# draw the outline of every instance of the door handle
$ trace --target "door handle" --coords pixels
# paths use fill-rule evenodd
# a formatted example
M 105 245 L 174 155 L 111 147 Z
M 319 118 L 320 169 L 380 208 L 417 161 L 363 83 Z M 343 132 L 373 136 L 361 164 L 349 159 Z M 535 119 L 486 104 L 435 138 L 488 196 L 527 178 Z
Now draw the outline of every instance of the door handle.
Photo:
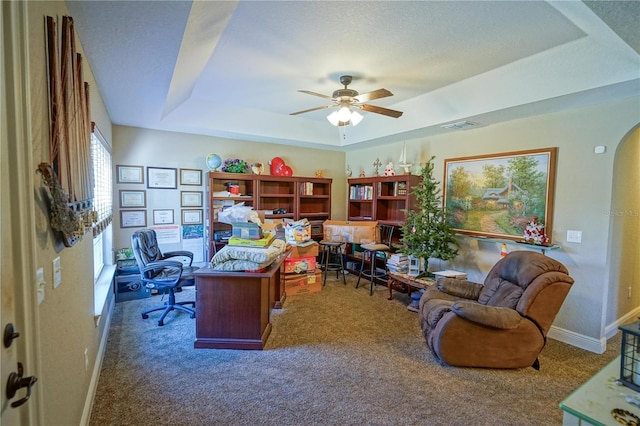
M 21 406 L 30 398 L 32 386 L 36 383 L 37 379 L 35 376 L 23 377 L 24 372 L 22 363 L 18 362 L 18 372 L 11 372 L 7 381 L 6 392 L 7 399 L 12 399 L 20 388 L 27 388 L 27 392 L 26 396 L 19 400 L 11 403 L 11 407 L 15 408 Z

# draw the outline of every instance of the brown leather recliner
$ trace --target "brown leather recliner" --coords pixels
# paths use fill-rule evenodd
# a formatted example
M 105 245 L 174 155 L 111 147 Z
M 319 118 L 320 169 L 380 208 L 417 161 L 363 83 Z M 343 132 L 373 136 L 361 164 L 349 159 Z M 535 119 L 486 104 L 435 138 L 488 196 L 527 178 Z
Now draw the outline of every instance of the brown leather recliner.
M 483 285 L 464 280 L 441 278 L 422 295 L 419 306 L 419 320 L 427 345 L 438 359 L 448 365 L 466 367 L 509 368 L 539 367 L 538 355 L 545 345 L 547 333 L 574 281 L 568 274 L 568 270 L 559 262 L 537 252 L 527 251 L 513 251 L 497 262 L 487 275 Z

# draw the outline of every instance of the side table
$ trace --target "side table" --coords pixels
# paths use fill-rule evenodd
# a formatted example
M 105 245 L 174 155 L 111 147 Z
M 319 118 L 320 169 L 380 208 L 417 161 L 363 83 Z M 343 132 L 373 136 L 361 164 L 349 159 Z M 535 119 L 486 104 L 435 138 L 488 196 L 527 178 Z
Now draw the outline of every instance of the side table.
M 426 289 L 435 283 L 435 280 L 428 278 L 417 278 L 413 276 L 406 274 L 388 272 L 388 276 L 387 285 L 389 291 L 389 295 L 388 300 L 392 300 L 392 293 L 394 284 L 405 284 L 408 288 L 409 296 L 410 296 L 412 288 L 421 289 Z

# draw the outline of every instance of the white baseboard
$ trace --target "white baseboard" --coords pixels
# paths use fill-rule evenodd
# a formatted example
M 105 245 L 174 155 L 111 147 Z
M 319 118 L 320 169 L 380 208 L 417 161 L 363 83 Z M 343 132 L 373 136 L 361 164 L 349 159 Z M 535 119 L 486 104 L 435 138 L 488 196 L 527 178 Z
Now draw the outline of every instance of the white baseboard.
M 605 330 L 604 335 L 608 339 L 614 336 L 618 331 L 618 327 L 624 324 L 631 322 L 635 322 L 640 314 L 640 306 L 635 309 L 631 311 L 613 323 L 605 326 Z
M 564 329 L 558 327 L 552 326 L 547 335 L 548 337 L 594 353 L 601 354 L 606 350 L 606 338 L 596 339 Z
M 85 401 L 80 426 L 88 426 L 89 424 L 93 404 L 100 376 L 103 361 L 113 313 L 115 306 L 115 297 L 111 297 L 108 310 L 108 314 L 106 320 L 103 334 L 101 339 L 93 369 L 90 382 Z

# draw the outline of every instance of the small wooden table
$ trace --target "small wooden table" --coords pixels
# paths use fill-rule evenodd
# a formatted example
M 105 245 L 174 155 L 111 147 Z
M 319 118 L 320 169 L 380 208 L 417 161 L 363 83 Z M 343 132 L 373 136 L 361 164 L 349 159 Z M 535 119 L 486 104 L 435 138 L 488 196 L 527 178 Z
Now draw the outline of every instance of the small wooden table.
M 392 300 L 392 292 L 394 284 L 405 284 L 408 288 L 408 292 L 410 296 L 412 288 L 421 289 L 426 289 L 435 283 L 435 280 L 428 278 L 417 278 L 414 276 L 406 274 L 388 272 L 387 286 L 389 290 L 389 295 L 388 300 Z

